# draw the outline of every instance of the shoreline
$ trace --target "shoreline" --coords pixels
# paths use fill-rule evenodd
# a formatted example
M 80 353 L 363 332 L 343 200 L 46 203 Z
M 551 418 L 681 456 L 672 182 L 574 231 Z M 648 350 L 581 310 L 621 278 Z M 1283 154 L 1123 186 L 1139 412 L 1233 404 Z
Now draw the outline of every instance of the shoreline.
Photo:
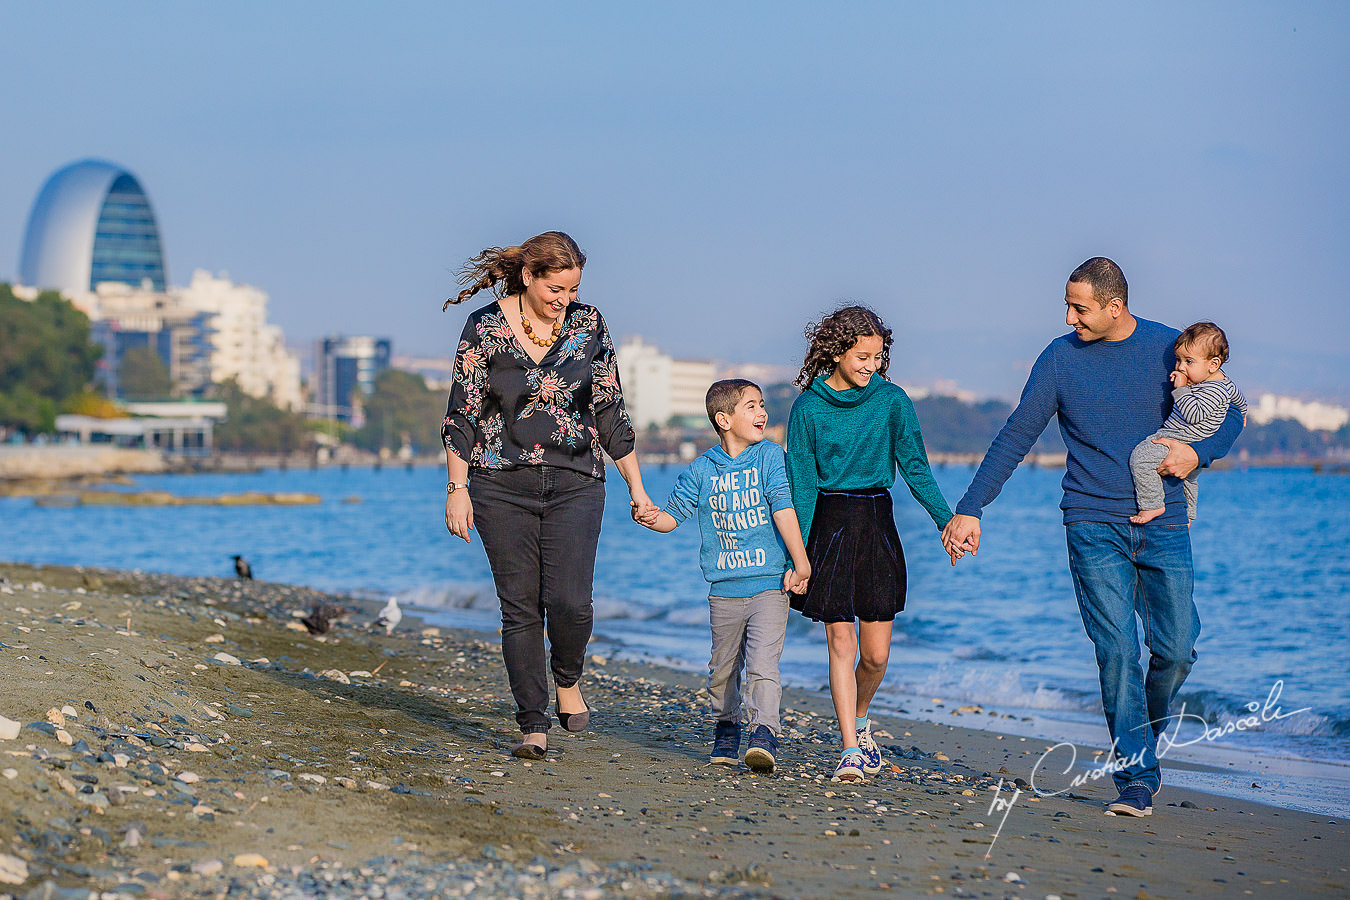
M 1019 795 L 1007 811 L 989 812 L 997 784 L 1005 801 L 1049 743 L 1035 738 L 882 715 L 875 726 L 892 768 L 862 785 L 831 785 L 825 777 L 837 751 L 827 696 L 792 688 L 784 691 L 785 731 L 779 770 L 767 777 L 705 765 L 710 726 L 699 674 L 593 654 L 585 678 L 597 725 L 579 736 L 552 730 L 549 759 L 530 765 L 507 755 L 517 736 L 497 643 L 481 633 L 424 626 L 410 614 L 392 637 L 363 629 L 377 604 L 286 585 L 0 562 L 0 656 L 13 684 L 0 703 L 0 714 L 25 726 L 15 740 L 0 740 L 0 795 L 5 821 L 18 823 L 0 852 L 28 870 L 22 883 L 0 885 L 19 897 L 50 879 L 64 887 L 153 896 L 307 896 L 357 896 L 384 878 L 384 895 L 571 896 L 870 896 L 878 890 L 918 894 L 1206 895 L 1343 896 L 1350 888 L 1346 821 L 1166 786 L 1150 819 L 1124 819 L 1101 814 L 1110 786 L 1087 784 L 1060 798 Z M 295 613 L 320 600 L 356 607 L 353 616 L 319 638 L 294 630 Z

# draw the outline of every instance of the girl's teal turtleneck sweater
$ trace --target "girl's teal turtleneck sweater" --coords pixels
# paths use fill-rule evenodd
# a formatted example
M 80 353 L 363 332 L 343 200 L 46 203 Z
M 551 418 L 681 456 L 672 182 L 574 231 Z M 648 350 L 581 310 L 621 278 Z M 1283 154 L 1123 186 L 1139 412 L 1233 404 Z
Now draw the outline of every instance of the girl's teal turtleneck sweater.
M 808 540 L 818 492 L 893 487 L 897 468 L 911 492 L 941 530 L 953 515 L 932 475 L 912 401 L 902 388 L 875 374 L 864 387 L 837 392 L 826 383 L 826 375 L 817 376 L 793 404 L 787 428 L 786 468 L 793 501 L 804 539 Z

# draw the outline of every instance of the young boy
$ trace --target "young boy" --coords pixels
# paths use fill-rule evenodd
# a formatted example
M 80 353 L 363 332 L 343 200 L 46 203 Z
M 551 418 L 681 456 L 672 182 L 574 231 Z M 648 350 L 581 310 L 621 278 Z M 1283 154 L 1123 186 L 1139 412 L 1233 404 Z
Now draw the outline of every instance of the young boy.
M 1230 358 L 1225 332 L 1212 322 L 1199 322 L 1188 327 L 1175 342 L 1176 367 L 1170 376 L 1173 386 L 1173 410 L 1159 430 L 1134 448 L 1130 460 L 1139 512 L 1129 520 L 1135 524 L 1147 523 L 1165 512 L 1163 484 L 1157 469 L 1167 453 L 1167 446 L 1153 443 L 1156 438 L 1170 438 L 1189 444 L 1213 436 L 1223 422 L 1230 405 L 1236 406 L 1246 423 L 1247 407 L 1241 392 L 1228 380 L 1221 367 Z M 1182 480 L 1189 520 L 1196 518 L 1198 487 L 1198 469 Z
M 811 574 L 787 482 L 783 448 L 763 438 L 767 417 L 761 390 L 753 383 L 739 378 L 714 382 L 706 396 L 706 411 L 719 436 L 719 445 L 708 449 L 679 476 L 664 510 L 653 506 L 635 515 L 642 525 L 666 534 L 697 513 L 702 540 L 700 564 L 710 587 L 710 622 L 712 634 L 709 686 L 716 721 L 711 763 L 723 765 L 738 765 L 741 730 L 742 679 L 751 732 L 744 763 L 755 771 L 772 772 L 777 759 L 781 690 L 779 667 L 789 609 L 786 591 L 803 591 Z

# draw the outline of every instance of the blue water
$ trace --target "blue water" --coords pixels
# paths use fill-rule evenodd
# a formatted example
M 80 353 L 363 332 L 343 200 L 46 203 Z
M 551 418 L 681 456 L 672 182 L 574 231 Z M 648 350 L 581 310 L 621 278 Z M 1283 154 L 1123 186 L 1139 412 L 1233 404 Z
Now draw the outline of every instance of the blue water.
M 231 554 L 245 555 L 258 578 L 370 594 L 396 593 L 441 623 L 495 630 L 495 599 L 483 549 L 450 538 L 443 527 L 443 469 L 421 467 L 142 477 L 136 487 L 199 495 L 249 490 L 313 492 L 324 502 L 311 507 L 42 508 L 25 498 L 0 498 L 0 559 L 195 574 L 231 575 Z M 1201 478 L 1200 517 L 1193 528 L 1197 602 L 1204 625 L 1197 664 L 1181 695 L 1189 710 L 1216 724 L 1231 720 L 1249 702 L 1263 702 L 1279 681 L 1283 711 L 1310 710 L 1212 743 L 1230 753 L 1350 763 L 1350 477 L 1284 469 L 1207 472 Z M 931 522 L 901 486 L 895 507 L 910 571 L 909 605 L 896 623 L 894 650 L 882 700 L 892 709 L 963 726 L 1008 728 L 1029 715 L 1036 724 L 1021 732 L 1047 738 L 1078 727 L 1089 740 L 1104 738 L 1092 649 L 1083 632 L 1067 571 L 1058 503 L 1060 471 L 1023 468 L 986 513 L 980 555 L 951 569 Z M 688 525 L 667 536 L 648 532 L 628 520 L 626 495 L 616 474 L 611 482 L 596 571 L 597 635 L 608 652 L 629 652 L 698 670 L 707 660 L 706 588 L 697 565 L 698 532 Z M 786 680 L 815 689 L 827 680 L 822 630 L 794 616 L 783 666 Z M 953 503 L 974 473 L 968 467 L 946 467 L 935 474 Z M 652 497 L 664 499 L 679 469 L 650 467 L 643 473 Z M 964 704 L 1019 717 L 1014 720 L 951 712 Z

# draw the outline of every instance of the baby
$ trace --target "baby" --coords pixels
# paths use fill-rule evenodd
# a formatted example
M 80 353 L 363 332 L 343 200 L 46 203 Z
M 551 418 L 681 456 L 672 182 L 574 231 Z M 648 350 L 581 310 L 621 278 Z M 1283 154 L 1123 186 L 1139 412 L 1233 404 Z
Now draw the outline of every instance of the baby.
M 1167 454 L 1167 446 L 1152 442 L 1158 438 L 1169 438 L 1189 444 L 1213 436 L 1224 420 L 1230 405 L 1236 405 L 1246 423 L 1247 407 L 1241 392 L 1228 380 L 1221 367 L 1230 358 L 1225 332 L 1212 322 L 1199 322 L 1186 329 L 1175 342 L 1176 367 L 1170 376 L 1173 386 L 1174 409 L 1159 430 L 1136 446 L 1131 455 L 1130 464 L 1140 513 L 1130 518 L 1133 524 L 1144 524 L 1165 513 L 1164 489 L 1157 469 Z M 1182 481 L 1189 520 L 1195 520 L 1198 494 L 1198 472 L 1194 471 Z

